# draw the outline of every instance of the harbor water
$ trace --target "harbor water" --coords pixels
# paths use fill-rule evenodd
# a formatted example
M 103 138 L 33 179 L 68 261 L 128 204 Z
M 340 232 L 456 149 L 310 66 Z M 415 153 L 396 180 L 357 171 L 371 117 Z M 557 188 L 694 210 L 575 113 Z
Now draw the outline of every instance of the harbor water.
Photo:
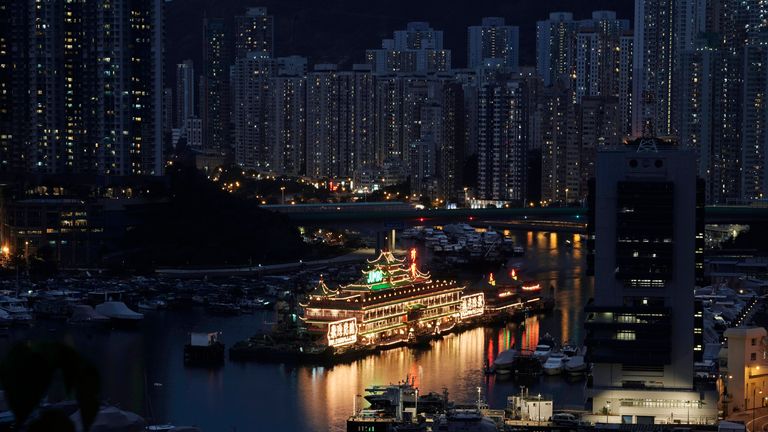
M 522 232 L 513 234 L 526 248 L 526 257 L 513 259 L 521 264 L 519 273 L 523 278 L 540 282 L 544 288 L 554 287 L 556 309 L 548 316 L 531 316 L 525 322 L 500 328 L 478 328 L 434 341 L 429 349 L 416 350 L 397 348 L 350 363 L 328 367 L 293 366 L 281 364 L 235 363 L 227 361 L 222 368 L 214 370 L 185 368 L 183 364 L 183 346 L 192 331 L 220 331 L 227 347 L 274 323 L 275 315 L 265 311 L 232 317 L 209 316 L 203 310 L 147 312 L 139 328 L 132 330 L 104 330 L 76 327 L 53 321 L 36 322 L 31 328 L 14 328 L 0 340 L 0 354 L 4 354 L 13 342 L 31 339 L 61 340 L 74 346 L 101 369 L 103 397 L 111 403 L 159 422 L 199 426 L 204 432 L 268 430 L 343 431 L 355 404 L 365 403 L 355 395 L 362 395 L 367 386 L 395 383 L 411 376 L 422 392 L 447 390 L 452 400 L 469 403 L 476 401 L 478 386 L 491 408 L 504 408 L 507 396 L 521 392 L 514 379 L 484 375 L 483 364 L 493 360 L 499 351 L 514 347 L 534 347 L 540 337 L 549 332 L 556 340 L 582 341 L 583 306 L 593 293 L 592 279 L 585 276 L 584 247 L 575 233 Z M 561 376 L 543 376 L 525 384 L 529 392 L 554 396 L 557 408 L 578 408 L 583 406 L 584 380 L 568 380 Z M 484 275 L 467 273 L 460 276 L 475 284 Z

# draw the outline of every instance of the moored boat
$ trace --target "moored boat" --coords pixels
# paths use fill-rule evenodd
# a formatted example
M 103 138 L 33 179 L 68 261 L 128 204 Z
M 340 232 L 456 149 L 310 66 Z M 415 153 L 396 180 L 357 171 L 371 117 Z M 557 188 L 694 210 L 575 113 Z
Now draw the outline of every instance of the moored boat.
M 585 361 L 583 356 L 572 356 L 564 366 L 566 372 L 570 375 L 579 375 L 583 374 L 587 372 L 588 366 Z
M 541 344 L 537 345 L 533 353 L 533 357 L 540 361 L 542 363 L 546 362 L 550 355 L 552 351 L 552 346 L 548 344 Z
M 225 345 L 219 341 L 219 332 L 213 332 L 211 333 L 191 333 L 189 342 L 184 346 L 184 364 L 188 366 L 216 366 L 222 364 L 224 361 Z
M 493 363 L 493 367 L 497 374 L 502 374 L 511 373 L 514 367 L 517 356 L 517 351 L 513 349 L 509 349 L 499 353 Z
M 564 365 L 568 359 L 563 353 L 558 352 L 554 353 L 552 352 L 545 362 L 542 367 L 544 374 L 549 375 L 560 375 L 563 371 Z
M 123 302 L 115 301 L 110 301 L 97 305 L 95 309 L 96 312 L 109 318 L 113 324 L 130 325 L 138 323 L 143 319 L 144 315 L 136 312 L 128 308 Z

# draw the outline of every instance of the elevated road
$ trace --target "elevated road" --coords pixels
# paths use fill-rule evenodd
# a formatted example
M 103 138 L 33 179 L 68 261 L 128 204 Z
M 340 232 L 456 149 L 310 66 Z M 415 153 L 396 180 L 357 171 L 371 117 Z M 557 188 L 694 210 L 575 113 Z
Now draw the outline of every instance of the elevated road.
M 288 218 L 297 223 L 316 224 L 343 222 L 375 222 L 411 224 L 430 221 L 441 223 L 479 220 L 486 221 L 490 220 L 508 223 L 515 221 L 521 224 L 536 221 L 564 222 L 579 225 L 586 223 L 587 209 L 580 207 L 511 208 L 455 209 L 416 209 L 406 203 L 396 202 L 367 203 L 272 205 L 262 206 L 266 209 L 286 214 Z M 709 224 L 728 224 L 732 223 L 743 224 L 768 223 L 768 207 L 728 206 L 710 206 L 705 208 L 705 222 Z

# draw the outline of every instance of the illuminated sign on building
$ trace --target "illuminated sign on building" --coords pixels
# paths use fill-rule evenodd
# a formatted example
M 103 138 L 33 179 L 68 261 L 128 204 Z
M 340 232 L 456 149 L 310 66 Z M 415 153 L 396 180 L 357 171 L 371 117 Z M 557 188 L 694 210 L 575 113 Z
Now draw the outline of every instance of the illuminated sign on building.
M 382 282 L 384 275 L 382 270 L 371 270 L 367 275 L 366 283 L 371 284 Z
M 335 347 L 348 345 L 357 342 L 357 335 L 358 331 L 357 324 L 357 318 L 351 318 L 329 323 L 328 326 L 327 338 L 329 346 Z
M 485 302 L 483 293 L 477 293 L 466 296 L 461 296 L 461 301 L 460 316 L 462 319 L 482 315 L 484 312 Z

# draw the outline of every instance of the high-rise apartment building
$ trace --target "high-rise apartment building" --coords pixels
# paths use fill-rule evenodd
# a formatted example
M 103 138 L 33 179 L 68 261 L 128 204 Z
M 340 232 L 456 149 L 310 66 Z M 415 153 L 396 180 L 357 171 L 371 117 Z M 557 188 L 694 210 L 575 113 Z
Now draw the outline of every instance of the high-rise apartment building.
M 325 178 L 337 176 L 339 171 L 339 156 L 338 85 L 338 75 L 337 66 L 333 64 L 318 64 L 307 77 L 306 104 L 307 115 L 306 128 L 306 175 L 312 178 Z
M 499 63 L 511 71 L 516 72 L 519 66 L 519 27 L 506 24 L 504 18 L 498 17 L 484 17 L 479 26 L 469 26 L 468 31 L 468 68 L 475 68 L 488 63 Z
M 676 89 L 675 80 L 677 64 L 676 58 L 678 54 L 681 35 L 676 32 L 676 24 L 686 17 L 678 15 L 677 3 L 685 3 L 689 0 L 638 0 L 635 4 L 635 19 L 633 97 L 633 136 L 672 136 L 677 134 L 674 105 L 676 98 Z
M 177 65 L 176 68 L 175 116 L 174 117 L 175 127 L 183 129 L 186 119 L 190 118 L 195 116 L 195 97 L 196 79 L 192 60 L 188 59 Z
M 350 71 L 343 71 L 338 73 L 338 122 L 340 164 L 339 176 L 352 176 L 360 180 L 362 172 L 371 172 L 375 166 L 375 141 L 374 126 L 375 122 L 374 79 L 370 66 L 366 64 L 355 64 Z
M 246 57 L 238 58 L 232 68 L 232 84 L 234 127 L 234 150 L 235 162 L 242 167 L 266 171 L 273 171 L 273 154 L 268 132 L 273 113 L 270 101 L 272 78 L 275 73 L 276 63 L 265 51 L 250 52 Z
M 404 30 L 395 31 L 393 39 L 383 39 L 381 48 L 366 50 L 366 62 L 370 64 L 375 74 L 404 73 L 412 73 L 416 72 L 427 73 L 451 70 L 451 51 L 443 48 L 443 32 L 431 28 L 427 22 L 409 22 Z
M 550 13 L 548 20 L 537 21 L 536 65 L 538 74 L 542 79 L 545 86 L 550 86 L 559 80 L 571 80 L 575 72 L 575 50 L 576 40 L 575 36 L 579 25 L 571 13 L 559 12 Z
M 271 111 L 268 124 L 268 139 L 272 154 L 272 169 L 279 174 L 296 175 L 303 173 L 304 167 L 304 156 L 306 133 L 306 79 L 304 75 L 306 68 L 306 58 L 295 56 L 277 59 L 277 76 L 271 77 L 269 106 Z
M 228 44 L 226 38 L 226 25 L 224 19 L 214 18 L 204 18 L 203 58 L 203 71 L 201 79 L 200 98 L 200 111 L 204 133 L 204 150 L 228 155 L 232 147 L 230 131 L 230 97 L 229 76 L 230 58 Z
M 235 58 L 247 57 L 248 53 L 261 51 L 266 53 L 270 58 L 275 56 L 274 46 L 275 42 L 274 35 L 274 17 L 268 14 L 266 8 L 262 7 L 251 7 L 246 10 L 245 14 L 236 16 L 235 19 Z
M 3 130 L 0 134 L 1 169 L 52 174 L 161 175 L 164 166 L 163 129 L 163 56 L 164 52 L 163 1 L 134 2 L 126 0 L 83 2 L 33 2 L 12 0 L 0 6 L 0 12 L 4 17 L 0 39 L 0 62 L 3 66 L 3 97 L 8 98 L 2 109 Z
M 740 185 L 741 197 L 743 201 L 763 201 L 768 199 L 768 109 L 765 98 L 768 91 L 768 32 L 750 36 L 744 51 L 743 102 L 744 106 L 743 119 L 745 126 L 742 130 L 741 165 L 742 170 Z
M 478 139 L 477 143 L 478 173 L 477 196 L 481 203 L 498 205 L 507 203 L 520 204 L 525 200 L 525 180 L 527 156 L 527 137 L 523 135 L 525 119 L 527 119 L 524 92 L 524 87 L 520 81 L 500 77 L 498 80 L 490 80 L 480 85 L 478 92 Z
M 629 30 L 629 21 L 617 19 L 615 12 L 607 11 L 597 11 L 592 13 L 592 19 L 581 21 L 576 36 L 574 86 L 576 98 L 579 103 L 584 96 L 618 96 L 619 92 L 620 76 L 622 72 L 621 67 L 632 66 L 621 62 L 621 40 L 623 33 Z

